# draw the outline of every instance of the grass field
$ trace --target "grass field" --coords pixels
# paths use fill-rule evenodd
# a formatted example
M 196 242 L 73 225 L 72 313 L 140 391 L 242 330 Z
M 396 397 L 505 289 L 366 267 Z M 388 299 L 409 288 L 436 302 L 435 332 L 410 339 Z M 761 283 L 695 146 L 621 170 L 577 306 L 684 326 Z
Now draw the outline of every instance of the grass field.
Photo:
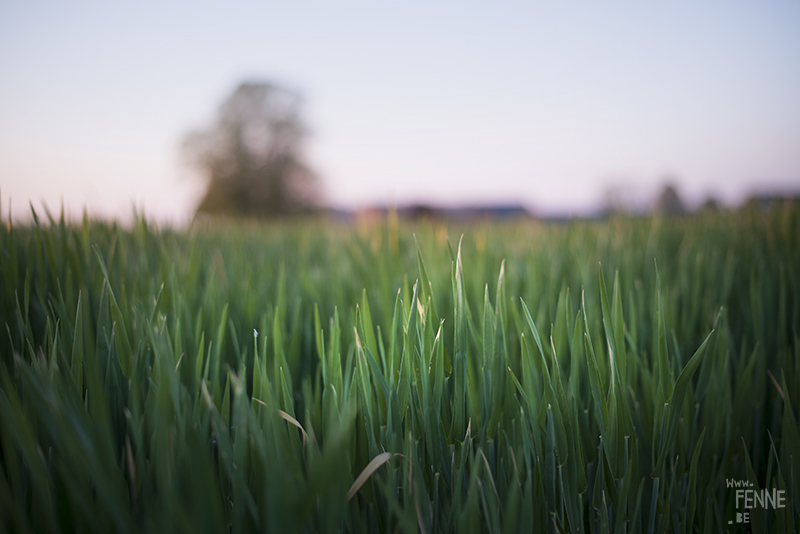
M 140 218 L 130 229 L 86 220 L 73 226 L 53 218 L 0 229 L 0 387 L 0 532 L 660 532 L 798 532 L 800 517 L 800 206 L 785 202 L 766 211 L 753 207 L 734 212 L 705 212 L 681 218 L 624 218 L 553 225 L 534 222 L 472 224 L 398 223 L 393 217 L 370 226 L 318 222 L 206 226 L 178 232 L 156 229 Z M 784 497 L 776 502 L 745 500 L 733 486 L 744 481 L 750 495 Z

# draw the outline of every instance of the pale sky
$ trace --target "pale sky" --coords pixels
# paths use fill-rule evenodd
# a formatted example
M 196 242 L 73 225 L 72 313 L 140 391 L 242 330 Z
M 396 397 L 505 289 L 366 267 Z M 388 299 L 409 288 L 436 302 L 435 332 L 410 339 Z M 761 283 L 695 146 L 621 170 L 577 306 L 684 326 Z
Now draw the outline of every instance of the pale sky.
M 598 205 L 610 185 L 632 198 L 648 198 L 670 176 L 688 201 L 698 203 L 709 193 L 728 203 L 738 202 L 752 190 L 800 190 L 800 0 L 634 2 L 630 1 L 442 2 L 405 0 L 401 2 L 284 2 L 280 3 L 164 2 L 152 3 L 0 2 L 0 192 L 5 219 L 10 196 L 15 219 L 46 203 L 55 212 L 62 202 L 74 217 L 86 206 L 91 214 L 129 219 L 134 203 L 158 221 L 178 223 L 188 220 L 204 185 L 181 161 L 178 147 L 187 131 L 211 123 L 219 104 L 242 80 L 271 80 L 304 93 L 304 118 L 311 131 L 306 147 L 307 160 L 323 180 L 327 201 L 338 207 L 418 201 L 446 204 L 518 201 L 541 213 L 584 213 Z

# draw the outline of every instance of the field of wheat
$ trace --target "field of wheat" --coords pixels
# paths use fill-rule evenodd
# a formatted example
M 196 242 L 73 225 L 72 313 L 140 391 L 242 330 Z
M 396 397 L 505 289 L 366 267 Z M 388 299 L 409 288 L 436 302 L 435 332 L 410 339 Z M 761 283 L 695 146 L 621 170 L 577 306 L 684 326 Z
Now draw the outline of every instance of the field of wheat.
M 159 229 L 140 217 L 131 227 L 87 220 L 73 224 L 48 214 L 27 225 L 4 225 L 0 232 L 0 518 L 0 532 L 567 532 L 612 533 L 798 532 L 800 518 L 800 206 L 786 202 L 766 210 L 707 211 L 684 217 L 615 218 L 554 224 L 531 221 L 466 223 L 384 221 L 349 225 L 321 221 L 197 225 L 182 231 Z

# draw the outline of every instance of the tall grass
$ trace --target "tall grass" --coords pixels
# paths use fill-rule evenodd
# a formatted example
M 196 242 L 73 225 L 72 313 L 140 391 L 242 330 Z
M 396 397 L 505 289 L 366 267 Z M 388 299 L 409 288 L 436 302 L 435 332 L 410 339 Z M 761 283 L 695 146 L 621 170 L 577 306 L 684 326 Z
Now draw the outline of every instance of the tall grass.
M 680 219 L 613 219 L 604 222 L 483 224 L 454 228 L 433 222 L 411 225 L 389 223 L 353 228 L 322 223 L 211 226 L 180 232 L 156 229 L 140 218 L 131 229 L 88 221 L 73 226 L 55 218 L 0 230 L 0 320 L 6 331 L 0 342 L 0 530 L 11 532 L 244 532 L 625 532 L 798 531 L 800 524 L 800 436 L 795 414 L 800 408 L 800 208 L 787 203 L 765 212 L 705 213 Z M 728 478 L 787 492 L 785 508 L 742 510 Z M 750 511 L 749 526 L 735 520 L 742 511 Z

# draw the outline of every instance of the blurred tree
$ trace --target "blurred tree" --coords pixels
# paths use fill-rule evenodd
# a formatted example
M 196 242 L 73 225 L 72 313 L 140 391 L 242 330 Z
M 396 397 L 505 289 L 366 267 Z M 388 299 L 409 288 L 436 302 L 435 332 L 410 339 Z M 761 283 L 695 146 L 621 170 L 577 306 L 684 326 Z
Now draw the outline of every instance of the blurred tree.
M 681 214 L 685 212 L 685 209 L 682 201 L 675 186 L 669 183 L 662 188 L 655 205 L 655 211 L 661 213 L 671 215 Z
M 188 161 L 203 174 L 208 183 L 207 190 L 197 209 L 196 215 L 204 214 L 272 218 L 312 212 L 319 204 L 318 180 L 312 171 L 302 162 L 301 149 L 306 132 L 299 115 L 301 99 L 297 93 L 270 83 L 249 82 L 241 84 L 220 106 L 216 121 L 209 129 L 189 133 L 184 140 L 182 150 Z
M 720 203 L 715 197 L 711 196 L 705 200 L 701 206 L 700 210 L 705 212 L 709 212 L 716 213 L 720 211 Z

